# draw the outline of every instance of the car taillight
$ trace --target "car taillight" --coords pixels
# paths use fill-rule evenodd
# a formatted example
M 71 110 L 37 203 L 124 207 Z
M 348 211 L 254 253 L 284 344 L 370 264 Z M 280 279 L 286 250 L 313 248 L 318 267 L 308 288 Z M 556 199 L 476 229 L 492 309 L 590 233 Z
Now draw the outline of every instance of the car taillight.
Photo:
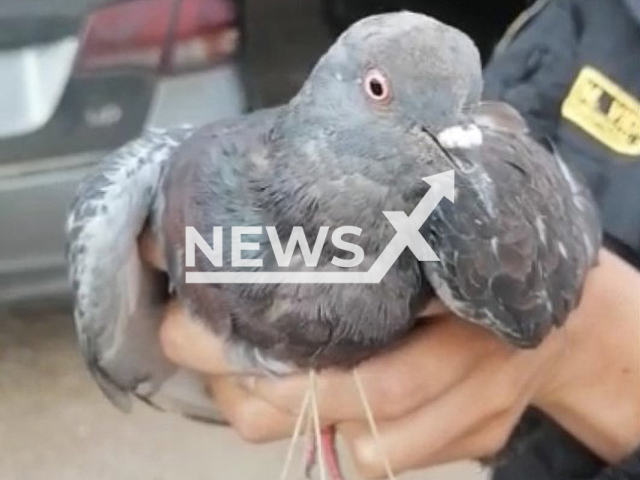
M 81 36 L 81 48 L 77 63 L 77 69 L 82 72 L 121 67 L 138 67 L 151 69 L 165 73 L 174 73 L 182 70 L 206 67 L 225 59 L 237 51 L 239 37 L 236 8 L 231 0 L 129 0 L 96 10 L 88 18 Z

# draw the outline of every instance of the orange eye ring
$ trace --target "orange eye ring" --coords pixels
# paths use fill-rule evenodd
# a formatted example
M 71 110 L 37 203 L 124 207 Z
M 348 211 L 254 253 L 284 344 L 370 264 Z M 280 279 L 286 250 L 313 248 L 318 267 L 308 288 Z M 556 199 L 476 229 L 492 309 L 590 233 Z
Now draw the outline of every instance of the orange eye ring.
M 367 95 L 370 99 L 376 102 L 381 103 L 387 102 L 391 97 L 391 91 L 389 83 L 385 75 L 377 69 L 368 70 L 364 80 L 364 88 Z

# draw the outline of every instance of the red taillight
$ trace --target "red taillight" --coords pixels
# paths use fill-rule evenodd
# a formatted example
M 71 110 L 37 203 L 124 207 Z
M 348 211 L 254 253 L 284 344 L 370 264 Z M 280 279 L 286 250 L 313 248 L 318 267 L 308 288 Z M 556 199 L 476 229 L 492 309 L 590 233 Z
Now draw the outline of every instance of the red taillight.
M 199 68 L 213 64 L 236 52 L 239 34 L 236 24 L 236 10 L 231 0 L 132 0 L 111 5 L 93 12 L 88 19 L 82 34 L 82 47 L 78 61 L 78 69 L 85 72 L 114 67 L 141 67 L 166 72 L 174 72 L 186 69 Z
M 210 64 L 229 56 L 236 52 L 239 42 L 239 30 L 236 25 L 236 8 L 230 1 L 192 0 L 181 0 L 177 24 L 175 29 L 173 44 L 168 57 L 167 70 L 172 71 L 188 68 L 193 68 L 203 64 Z

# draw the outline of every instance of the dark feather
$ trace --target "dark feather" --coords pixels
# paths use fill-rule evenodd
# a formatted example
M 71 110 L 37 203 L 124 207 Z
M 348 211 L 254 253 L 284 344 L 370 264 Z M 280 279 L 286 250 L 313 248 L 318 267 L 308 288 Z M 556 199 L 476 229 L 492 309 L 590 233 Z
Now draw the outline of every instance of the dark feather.
M 519 346 L 530 347 L 538 345 L 552 325 L 560 325 L 576 305 L 587 272 L 595 263 L 600 241 L 600 229 L 594 204 L 587 190 L 562 162 L 528 137 L 518 114 L 505 104 L 491 103 L 472 110 L 482 117 L 483 142 L 481 146 L 465 149 L 451 149 L 450 155 L 473 167 L 456 177 L 456 205 L 441 204 L 422 230 L 443 262 L 424 264 L 427 276 L 442 300 L 457 313 L 495 331 Z

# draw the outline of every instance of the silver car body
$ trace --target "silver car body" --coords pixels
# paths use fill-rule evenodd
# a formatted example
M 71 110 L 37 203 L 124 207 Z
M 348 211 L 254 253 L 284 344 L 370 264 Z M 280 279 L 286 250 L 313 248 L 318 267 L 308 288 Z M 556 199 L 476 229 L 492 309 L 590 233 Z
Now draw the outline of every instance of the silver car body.
M 69 289 L 66 274 L 63 230 L 65 215 L 78 183 L 107 152 L 102 149 L 74 154 L 4 162 L 0 150 L 0 304 L 68 295 Z M 0 50 L 0 140 L 30 133 L 40 129 L 54 114 L 70 78 L 78 48 L 78 39 L 72 36 L 49 43 L 8 50 Z M 238 66 L 231 61 L 207 70 L 172 76 L 155 78 L 151 100 L 144 123 L 145 127 L 167 127 L 185 124 L 202 124 L 241 113 L 246 107 Z M 88 128 L 99 129 L 119 120 L 125 107 L 116 101 L 86 108 L 82 114 Z

